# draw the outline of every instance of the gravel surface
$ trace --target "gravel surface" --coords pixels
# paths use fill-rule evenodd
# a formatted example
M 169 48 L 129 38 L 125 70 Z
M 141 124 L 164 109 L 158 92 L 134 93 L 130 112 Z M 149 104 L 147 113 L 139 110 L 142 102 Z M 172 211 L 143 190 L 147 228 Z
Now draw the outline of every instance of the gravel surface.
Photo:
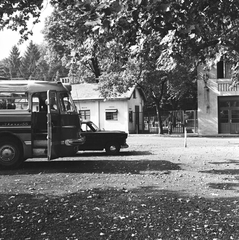
M 0 239 L 135 239 L 239 239 L 239 220 L 238 216 L 239 206 L 239 185 L 238 152 L 239 140 L 235 138 L 214 138 L 188 137 L 185 145 L 185 139 L 180 137 L 164 137 L 157 135 L 130 135 L 127 142 L 130 147 L 122 150 L 118 156 L 108 156 L 103 152 L 80 152 L 76 157 L 60 159 L 49 162 L 36 159 L 28 159 L 20 169 L 14 170 L 0 170 Z

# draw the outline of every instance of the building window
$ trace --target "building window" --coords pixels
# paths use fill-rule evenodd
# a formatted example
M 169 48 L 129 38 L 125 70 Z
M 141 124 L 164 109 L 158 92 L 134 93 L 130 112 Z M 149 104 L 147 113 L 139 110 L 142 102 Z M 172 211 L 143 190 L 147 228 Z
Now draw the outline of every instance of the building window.
M 136 99 L 136 91 L 134 89 L 133 94 L 133 98 Z
M 222 78 L 230 79 L 232 75 L 232 65 L 233 67 L 232 63 L 223 61 L 219 61 L 217 64 L 217 78 L 219 78 L 224 79 Z
M 106 115 L 106 120 L 118 120 L 118 110 L 116 109 L 106 109 L 106 113 L 105 111 Z
M 90 110 L 81 110 L 79 111 L 81 119 L 84 120 L 90 120 Z

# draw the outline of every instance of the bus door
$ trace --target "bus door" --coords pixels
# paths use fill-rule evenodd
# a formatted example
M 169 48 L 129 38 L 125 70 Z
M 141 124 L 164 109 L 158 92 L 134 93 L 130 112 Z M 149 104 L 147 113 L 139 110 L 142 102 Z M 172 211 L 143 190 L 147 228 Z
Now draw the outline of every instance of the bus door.
M 61 129 L 60 112 L 58 106 L 57 93 L 56 91 L 48 90 L 47 93 L 47 156 L 48 160 L 50 160 L 56 158 L 60 156 L 59 151 L 60 153 L 60 135 Z

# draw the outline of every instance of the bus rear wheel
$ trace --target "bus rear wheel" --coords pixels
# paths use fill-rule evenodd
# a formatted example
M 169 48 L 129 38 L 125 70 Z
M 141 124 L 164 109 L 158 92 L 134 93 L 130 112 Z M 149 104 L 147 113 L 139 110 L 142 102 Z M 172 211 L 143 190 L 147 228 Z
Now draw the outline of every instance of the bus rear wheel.
M 15 168 L 19 166 L 22 163 L 21 158 L 21 152 L 19 144 L 14 141 L 14 139 L 8 138 L 4 139 L 6 140 L 0 140 L 0 165 L 4 167 L 11 168 Z

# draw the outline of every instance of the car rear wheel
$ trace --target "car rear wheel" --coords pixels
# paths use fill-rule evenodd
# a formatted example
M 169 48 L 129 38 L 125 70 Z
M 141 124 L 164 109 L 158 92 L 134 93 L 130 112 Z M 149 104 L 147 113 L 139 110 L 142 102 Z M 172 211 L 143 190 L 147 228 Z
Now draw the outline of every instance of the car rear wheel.
M 1 139 L 0 142 L 0 165 L 4 167 L 13 168 L 17 167 L 23 162 L 21 156 L 21 152 L 19 144 L 13 139 L 9 138 L 4 139 L 6 140 Z
M 120 150 L 120 145 L 117 143 L 108 143 L 105 148 L 107 154 L 112 155 L 118 154 Z

